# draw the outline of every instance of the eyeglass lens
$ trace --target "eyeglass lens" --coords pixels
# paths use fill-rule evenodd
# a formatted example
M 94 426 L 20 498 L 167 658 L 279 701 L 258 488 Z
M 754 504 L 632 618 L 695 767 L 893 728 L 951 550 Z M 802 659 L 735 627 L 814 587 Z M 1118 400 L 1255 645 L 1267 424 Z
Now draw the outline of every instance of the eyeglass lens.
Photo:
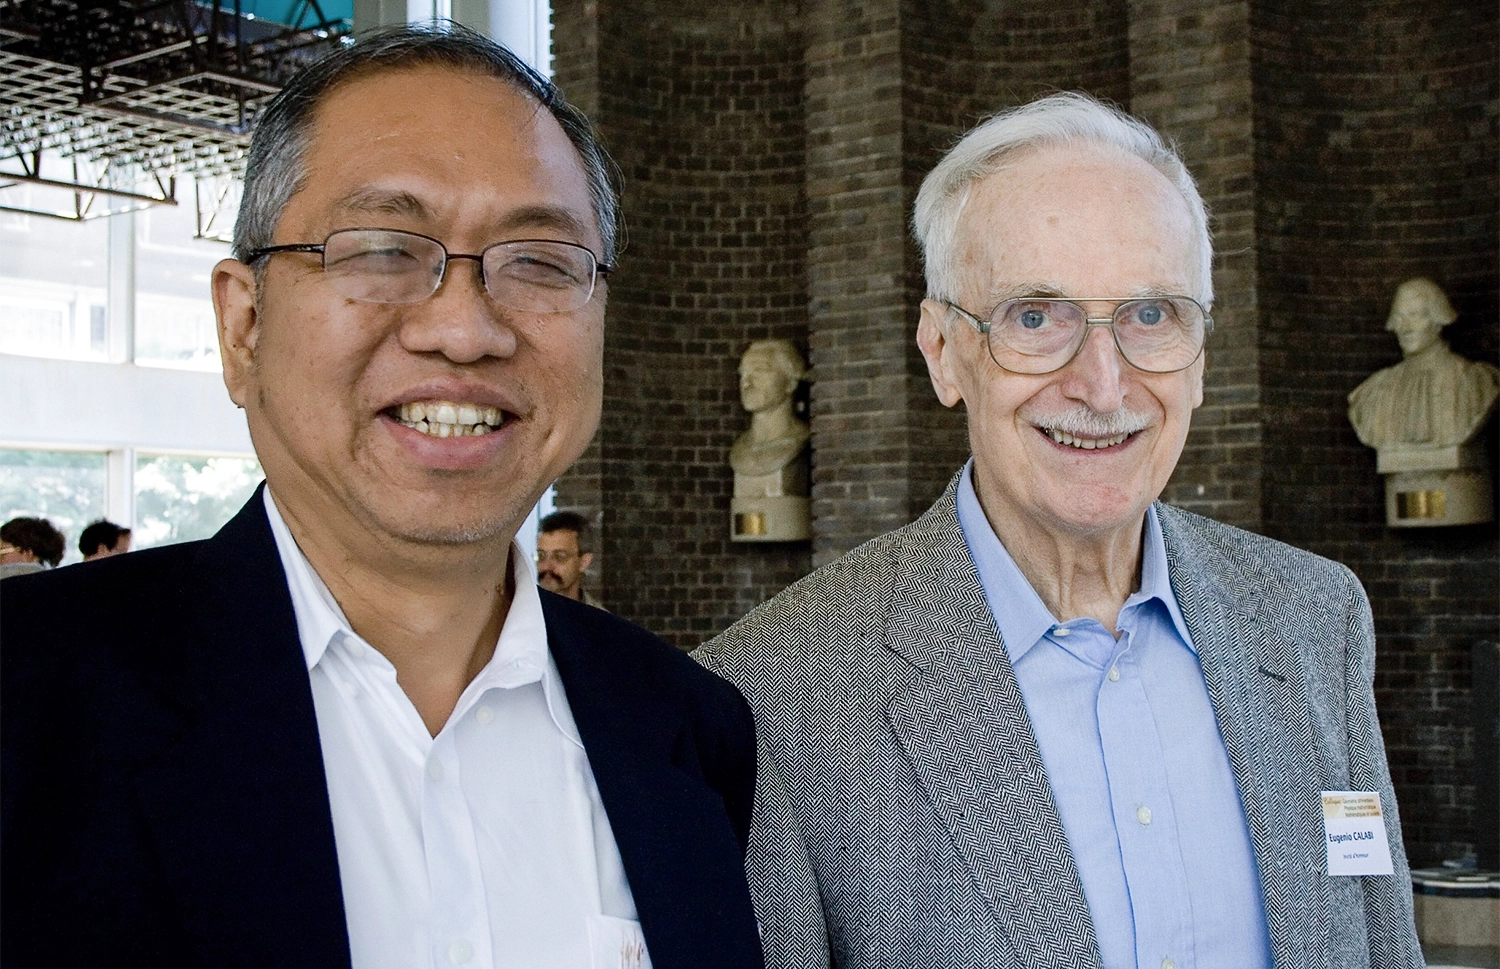
M 1089 315 L 1080 303 L 1054 299 L 1012 299 L 999 305 L 990 320 L 989 347 L 997 365 L 1016 373 L 1046 373 L 1066 365 L 1083 342 L 1089 326 Z M 1177 296 L 1123 301 L 1115 309 L 1110 320 L 1118 349 L 1130 364 L 1145 371 L 1170 372 L 1189 366 L 1201 351 L 1206 333 L 1205 313 L 1195 301 Z
M 450 257 L 440 243 L 424 236 L 391 230 L 357 229 L 333 232 L 326 241 L 323 256 L 324 272 L 344 296 L 357 301 L 381 303 L 413 303 L 434 295 L 442 281 Z M 546 314 L 575 310 L 590 300 L 596 280 L 596 261 L 588 249 L 567 243 L 544 241 L 498 242 L 482 252 L 483 279 L 488 294 L 496 303 L 516 310 Z

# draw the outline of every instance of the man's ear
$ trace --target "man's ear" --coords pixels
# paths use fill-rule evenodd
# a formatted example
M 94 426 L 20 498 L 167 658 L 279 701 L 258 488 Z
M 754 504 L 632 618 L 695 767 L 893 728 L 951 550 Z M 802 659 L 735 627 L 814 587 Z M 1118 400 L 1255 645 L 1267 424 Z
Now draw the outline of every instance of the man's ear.
M 223 378 L 231 399 L 242 408 L 247 407 L 253 371 L 255 347 L 259 336 L 259 323 L 254 269 L 233 258 L 220 261 L 213 269 L 211 287 L 223 368 Z
M 582 552 L 579 556 L 581 571 L 587 571 L 593 560 L 593 552 Z
M 956 355 L 962 351 L 948 339 L 946 329 L 947 308 L 934 300 L 926 299 L 921 303 L 921 315 L 917 333 L 917 342 L 926 362 L 933 387 L 940 402 L 946 407 L 953 407 L 963 399 L 959 381 Z

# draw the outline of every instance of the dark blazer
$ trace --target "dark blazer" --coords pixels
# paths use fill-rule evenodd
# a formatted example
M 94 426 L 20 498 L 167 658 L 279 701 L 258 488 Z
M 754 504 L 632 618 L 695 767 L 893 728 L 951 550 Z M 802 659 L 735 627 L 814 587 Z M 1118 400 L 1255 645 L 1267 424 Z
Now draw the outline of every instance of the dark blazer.
M 0 956 L 7 969 L 31 967 L 220 967 L 333 969 L 350 963 L 332 821 L 310 685 L 287 585 L 259 492 L 213 539 L 145 551 L 4 582 L 0 590 Z M 542 591 L 549 642 L 623 859 L 653 963 L 659 969 L 762 966 L 755 921 L 742 869 L 754 787 L 754 738 L 750 710 L 736 690 L 648 633 L 610 614 Z

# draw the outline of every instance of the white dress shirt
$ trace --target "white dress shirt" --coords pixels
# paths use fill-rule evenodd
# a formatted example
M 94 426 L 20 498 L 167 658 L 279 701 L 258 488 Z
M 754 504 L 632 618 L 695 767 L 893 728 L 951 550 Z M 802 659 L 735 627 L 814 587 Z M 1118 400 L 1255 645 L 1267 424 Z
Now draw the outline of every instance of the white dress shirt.
M 311 683 L 327 781 L 354 969 L 412 969 L 416 967 L 643 969 L 649 966 L 629 883 L 556 667 L 552 661 L 530 558 L 513 544 L 510 555 L 516 592 L 491 659 L 463 692 L 448 720 L 434 737 L 399 684 L 393 664 L 354 632 L 341 609 L 297 545 L 267 489 L 264 502 L 288 582 Z

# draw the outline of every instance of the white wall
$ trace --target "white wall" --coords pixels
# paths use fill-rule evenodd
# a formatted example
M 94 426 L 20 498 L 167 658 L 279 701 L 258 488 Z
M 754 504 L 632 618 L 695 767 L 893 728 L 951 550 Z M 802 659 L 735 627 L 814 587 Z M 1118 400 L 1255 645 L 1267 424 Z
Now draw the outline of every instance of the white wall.
M 83 362 L 0 354 L 0 446 L 102 450 L 131 447 L 143 450 L 212 455 L 251 456 L 252 449 L 243 413 L 230 401 L 220 373 L 147 367 L 130 364 Z

